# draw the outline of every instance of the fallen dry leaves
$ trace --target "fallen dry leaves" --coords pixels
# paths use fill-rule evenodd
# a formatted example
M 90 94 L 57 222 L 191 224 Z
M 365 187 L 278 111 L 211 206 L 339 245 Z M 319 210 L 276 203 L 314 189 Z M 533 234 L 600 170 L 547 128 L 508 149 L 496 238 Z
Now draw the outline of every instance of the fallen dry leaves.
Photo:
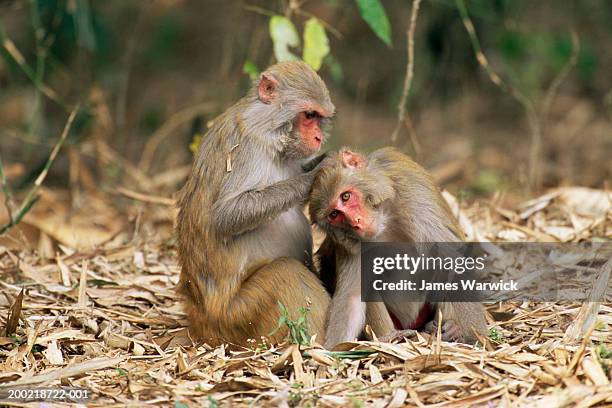
M 95 247 L 72 245 L 72 235 L 61 231 L 69 221 L 57 217 L 59 227 L 34 213 L 27 223 L 44 232 L 55 255 L 43 257 L 30 250 L 0 243 L 0 386 L 76 386 L 90 388 L 94 396 L 90 406 L 156 405 L 163 406 L 316 406 L 445 407 L 488 406 L 569 407 L 612 406 L 612 304 L 504 303 L 489 306 L 493 331 L 485 347 L 442 342 L 424 335 L 391 343 L 364 341 L 342 344 L 332 354 L 318 346 L 300 348 L 291 344 L 254 344 L 251 349 L 194 345 L 184 328 L 184 316 L 174 290 L 179 273 L 171 236 L 166 233 L 140 238 L 111 212 L 98 208 L 90 218 L 82 216 L 79 222 L 109 231 L 107 236 L 94 229 Z M 612 236 L 612 209 L 610 193 L 580 188 L 566 188 L 553 191 L 510 210 L 491 203 L 476 203 L 460 208 L 451 196 L 447 196 L 470 240 L 511 241 L 551 241 L 610 240 Z M 577 342 L 563 342 L 567 331 L 578 331 Z

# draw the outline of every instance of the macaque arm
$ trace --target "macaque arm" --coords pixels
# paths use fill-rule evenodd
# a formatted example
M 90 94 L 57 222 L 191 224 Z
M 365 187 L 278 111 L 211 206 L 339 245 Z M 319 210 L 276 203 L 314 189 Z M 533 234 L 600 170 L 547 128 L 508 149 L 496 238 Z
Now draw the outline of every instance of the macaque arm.
M 302 170 L 305 172 L 309 172 L 313 170 L 319 166 L 328 155 L 328 153 L 326 152 L 308 161 L 302 165 Z
M 234 236 L 256 228 L 260 225 L 274 218 L 294 206 L 303 203 L 307 196 L 312 180 L 313 174 L 305 173 L 294 178 L 281 181 L 260 189 L 252 189 L 218 201 L 213 208 L 213 218 L 217 232 L 225 236 Z
M 327 349 L 331 349 L 337 344 L 342 342 L 351 341 L 357 338 L 361 332 L 365 324 L 366 316 L 366 304 L 362 302 L 359 293 L 355 294 L 343 293 L 338 291 L 332 299 L 329 311 L 329 316 L 325 346 Z
M 327 332 L 325 342 L 325 347 L 329 349 L 339 343 L 353 340 L 358 337 L 364 327 L 366 319 L 366 303 L 361 301 L 361 294 L 360 263 L 359 255 L 355 256 L 353 256 L 338 263 L 338 280 L 335 292 L 330 305 Z

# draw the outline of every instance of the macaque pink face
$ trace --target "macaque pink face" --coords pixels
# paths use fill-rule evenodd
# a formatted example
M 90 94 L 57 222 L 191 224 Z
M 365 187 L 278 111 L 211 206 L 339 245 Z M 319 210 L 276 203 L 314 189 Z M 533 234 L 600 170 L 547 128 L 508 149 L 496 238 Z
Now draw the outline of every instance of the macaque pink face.
M 334 200 L 329 204 L 327 220 L 330 226 L 353 230 L 360 238 L 370 238 L 376 235 L 378 229 L 373 212 L 365 203 L 363 195 L 359 190 L 353 187 L 347 187 L 341 190 Z
M 320 148 L 324 138 L 324 134 L 321 128 L 321 121 L 323 116 L 318 110 L 308 110 L 298 113 L 297 124 L 302 143 L 310 155 L 318 151 Z
M 325 108 L 326 103 L 308 99 L 304 101 L 291 101 L 290 106 L 297 106 L 299 110 L 293 121 L 293 130 L 292 134 L 299 146 L 295 150 L 305 156 L 309 156 L 317 152 L 320 148 L 324 139 L 324 133 L 322 129 L 322 122 L 333 116 L 333 104 L 331 112 L 329 106 Z M 261 76 L 257 90 L 259 100 L 266 104 L 279 103 L 280 99 L 279 82 L 271 73 L 264 73 Z

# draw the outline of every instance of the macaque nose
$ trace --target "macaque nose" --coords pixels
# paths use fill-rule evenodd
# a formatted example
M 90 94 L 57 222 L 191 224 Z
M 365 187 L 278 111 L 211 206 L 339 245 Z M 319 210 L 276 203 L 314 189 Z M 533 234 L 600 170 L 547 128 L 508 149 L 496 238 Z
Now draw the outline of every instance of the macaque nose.
M 362 219 L 360 216 L 356 216 L 356 217 L 351 219 L 350 222 L 352 227 L 355 228 L 360 228 L 362 227 L 361 223 Z

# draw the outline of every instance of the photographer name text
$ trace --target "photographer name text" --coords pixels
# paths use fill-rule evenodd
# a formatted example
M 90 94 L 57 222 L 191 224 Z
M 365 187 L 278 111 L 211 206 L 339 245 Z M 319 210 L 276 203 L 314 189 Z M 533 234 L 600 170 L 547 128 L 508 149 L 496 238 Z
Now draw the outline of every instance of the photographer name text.
M 401 280 L 397 282 L 386 282 L 382 280 L 373 280 L 373 289 L 377 291 L 459 291 L 457 290 L 482 292 L 489 291 L 518 291 L 518 283 L 512 279 L 507 281 L 500 280 L 496 282 L 481 282 L 473 280 L 462 280 L 459 282 L 447 282 L 443 283 L 437 282 L 429 282 L 425 280 L 420 281 L 420 286 L 418 282 L 407 280 Z

